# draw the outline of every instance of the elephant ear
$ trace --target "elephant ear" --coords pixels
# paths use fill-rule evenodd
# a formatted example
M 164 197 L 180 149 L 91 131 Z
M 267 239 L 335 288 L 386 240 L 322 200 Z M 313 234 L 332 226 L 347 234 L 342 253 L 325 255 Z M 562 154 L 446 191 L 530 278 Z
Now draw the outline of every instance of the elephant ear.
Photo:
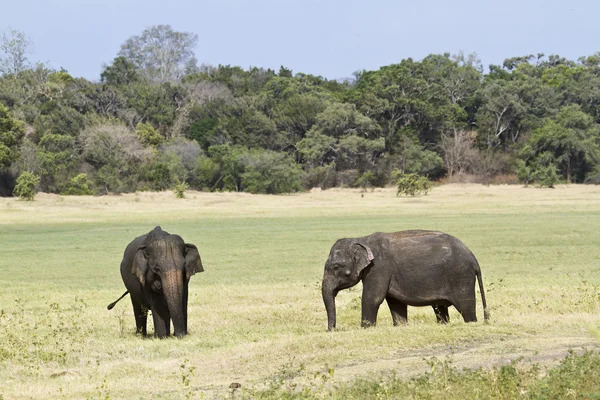
M 354 243 L 355 247 L 354 256 L 354 260 L 356 264 L 357 268 L 357 273 L 360 274 L 365 268 L 371 264 L 374 259 L 373 253 L 369 247 L 365 245 L 358 243 Z
M 185 267 L 186 271 L 186 276 L 189 280 L 193 274 L 197 273 L 204 271 L 199 252 L 195 245 L 186 243 Z
M 131 273 L 137 277 L 142 285 L 143 287 L 145 284 L 145 278 L 147 270 L 148 263 L 147 258 L 145 251 L 145 246 L 140 246 L 137 251 L 135 255 L 133 260 L 132 269 Z

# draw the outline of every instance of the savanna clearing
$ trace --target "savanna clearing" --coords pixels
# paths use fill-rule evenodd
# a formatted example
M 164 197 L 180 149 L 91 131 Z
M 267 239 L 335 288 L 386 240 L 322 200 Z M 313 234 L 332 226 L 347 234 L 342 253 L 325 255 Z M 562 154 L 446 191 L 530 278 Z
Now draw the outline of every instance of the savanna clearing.
M 330 384 L 393 371 L 407 377 L 426 370 L 432 357 L 451 360 L 455 366 L 474 368 L 495 366 L 522 357 L 524 362 L 555 363 L 571 349 L 599 349 L 600 343 L 591 333 L 600 326 L 600 186 L 559 186 L 554 189 L 452 184 L 434 188 L 427 197 L 397 198 L 394 189 L 316 191 L 288 196 L 268 196 L 233 193 L 188 193 L 187 199 L 176 199 L 171 192 L 95 197 L 62 196 L 38 194 L 34 203 L 0 197 L 0 398 L 182 398 L 231 396 L 230 382 L 241 383 L 242 389 L 258 387 L 275 378 L 301 382 L 315 373 L 333 375 Z M 360 329 L 360 284 L 337 295 L 338 330 L 330 334 L 326 330 L 327 321 L 320 290 L 324 262 L 335 239 L 403 229 L 434 229 L 457 236 L 475 253 L 481 266 L 492 321 L 484 325 L 479 292 L 477 297 L 479 322 L 466 325 L 452 307 L 449 326 L 437 325 L 431 307 L 408 308 L 408 327 L 393 327 L 388 307 L 383 303 L 376 328 Z M 135 237 L 147 232 L 157 225 L 199 247 L 205 270 L 190 280 L 189 335 L 182 339 L 142 339 L 136 336 L 130 299 L 123 300 L 110 312 L 105 307 L 125 291 L 118 269 L 126 245 Z

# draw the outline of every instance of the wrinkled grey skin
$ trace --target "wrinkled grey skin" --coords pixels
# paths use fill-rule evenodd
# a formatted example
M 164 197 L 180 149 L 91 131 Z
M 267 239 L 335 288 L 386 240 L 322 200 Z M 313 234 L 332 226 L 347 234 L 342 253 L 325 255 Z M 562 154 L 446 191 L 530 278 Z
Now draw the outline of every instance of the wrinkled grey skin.
M 374 233 L 365 237 L 340 239 L 333 246 L 325 265 L 322 286 L 322 295 L 328 318 L 328 330 L 333 330 L 336 326 L 335 297 L 339 291 L 354 286 L 361 280 L 363 285 L 362 302 L 362 327 L 372 326 L 376 324 L 378 308 L 385 299 L 391 311 L 394 325 L 407 324 L 407 306 L 433 306 L 438 322 L 448 323 L 448 307 L 452 305 L 461 313 L 465 322 L 476 321 L 475 279 L 478 279 L 484 312 L 484 320 L 488 320 L 485 297 L 480 268 L 475 256 L 459 239 L 441 232 L 416 230 L 391 233 Z
M 187 320 L 188 286 L 191 276 L 198 272 L 204 272 L 199 252 L 195 245 L 185 243 L 180 236 L 167 233 L 157 226 L 152 231 L 133 240 L 126 248 L 120 269 L 122 278 L 127 290 L 123 296 L 109 305 L 107 309 L 112 309 L 116 303 L 129 292 L 136 322 L 137 333 L 147 336 L 147 311 L 151 309 L 154 325 L 154 335 L 160 339 L 171 335 L 170 323 L 173 322 L 175 336 L 182 337 L 188 333 Z

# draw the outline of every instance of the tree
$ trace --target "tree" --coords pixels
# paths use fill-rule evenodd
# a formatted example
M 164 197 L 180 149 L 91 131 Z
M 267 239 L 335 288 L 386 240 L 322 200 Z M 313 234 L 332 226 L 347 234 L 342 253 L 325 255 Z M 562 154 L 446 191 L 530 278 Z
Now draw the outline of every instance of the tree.
M 13 79 L 16 79 L 18 74 L 29 67 L 27 56 L 33 43 L 31 39 L 22 32 L 11 28 L 8 32 L 4 32 L 0 40 L 0 49 L 5 56 L 0 58 L 0 73 L 4 75 L 13 75 Z
M 135 190 L 137 171 L 142 164 L 150 158 L 151 152 L 143 147 L 137 135 L 123 126 L 108 124 L 87 127 L 80 135 L 80 143 L 83 159 L 96 170 L 94 179 L 97 187 L 103 188 L 106 194 L 119 190 Z M 126 179 L 130 180 L 128 184 Z
M 18 75 L 6 75 L 0 76 L 0 100 L 10 107 L 18 107 L 25 111 L 25 119 L 29 124 L 40 111 L 39 109 L 43 100 L 41 93 L 43 93 L 50 74 L 54 72 L 39 62 L 32 68 L 21 71 Z
M 112 65 L 108 65 L 104 67 L 104 70 L 101 74 L 101 82 L 111 85 L 119 86 L 122 85 L 126 85 L 140 81 L 139 71 L 135 64 L 124 56 L 119 56 L 114 59 Z
M 334 144 L 336 143 L 336 139 L 326 135 L 324 135 L 315 130 L 310 130 L 303 139 L 296 143 L 296 146 L 303 162 L 310 167 L 315 167 L 325 165 L 326 163 L 331 162 L 331 156 L 335 151 Z M 329 153 L 330 157 L 326 157 Z
M 292 70 L 287 68 L 282 65 L 281 64 L 279 71 L 278 76 L 283 77 L 290 78 L 294 77 L 293 76 Z
M 482 104 L 478 111 L 477 116 L 480 134 L 483 138 L 485 145 L 489 148 L 494 147 L 502 143 L 515 143 L 520 133 L 519 119 L 524 115 L 525 109 L 515 89 L 517 85 L 500 81 L 495 81 L 485 86 L 480 93 L 482 100 Z
M 337 138 L 351 134 L 367 138 L 377 138 L 381 132 L 381 128 L 375 121 L 359 112 L 353 104 L 333 102 L 325 110 L 316 116 L 315 127 L 320 133 Z
M 377 123 L 360 113 L 353 104 L 333 102 L 322 112 L 315 116 L 315 122 L 312 128 L 306 133 L 305 137 L 295 144 L 302 159 L 311 167 L 321 166 L 326 164 L 335 163 L 337 170 L 352 169 L 357 169 L 361 172 L 373 169 L 385 148 L 385 139 L 379 135 L 382 130 Z
M 132 36 L 123 43 L 118 55 L 130 60 L 138 68 L 145 78 L 153 82 L 162 83 L 176 81 L 182 78 L 187 69 L 196 64 L 193 48 L 197 45 L 198 36 L 192 33 L 174 31 L 170 25 L 156 25 L 142 31 L 141 35 Z
M 392 154 L 387 155 L 387 161 L 389 168 L 396 169 L 404 173 L 416 173 L 430 177 L 439 177 L 443 171 L 444 162 L 438 153 L 428 148 L 428 146 L 421 143 L 416 132 L 412 129 L 408 127 L 404 127 L 397 132 L 397 144 Z
M 578 105 L 570 105 L 562 108 L 556 117 L 548 120 L 543 126 L 535 131 L 521 151 L 521 157 L 525 164 L 520 167 L 530 167 L 535 175 L 537 167 L 544 168 L 550 167 L 554 170 L 558 170 L 560 175 L 569 183 L 573 181 L 578 182 L 584 182 L 587 173 L 591 172 L 600 162 L 600 127 L 596 124 L 591 116 L 583 112 Z
M 437 142 L 441 130 L 447 126 L 448 120 L 465 122 L 467 114 L 461 107 L 470 99 L 464 98 L 476 88 L 478 73 L 471 66 L 458 67 L 457 62 L 449 59 L 449 55 L 431 56 L 420 62 L 407 58 L 400 63 L 382 67 L 377 71 L 366 71 L 361 73 L 355 87 L 350 93 L 349 97 L 359 108 L 362 113 L 378 122 L 382 129 L 387 151 L 393 153 L 401 137 L 399 133 L 404 129 L 409 129 L 416 133 L 419 141 L 424 144 Z
M 464 172 L 469 162 L 469 156 L 476 139 L 476 133 L 472 131 L 458 130 L 454 130 L 452 131 L 444 132 L 441 137 L 441 145 L 443 153 L 445 166 L 447 173 L 450 177 L 457 173 Z
M 143 122 L 147 122 L 158 128 L 159 132 L 164 136 L 169 138 L 169 128 L 174 122 L 179 104 L 178 103 L 181 95 L 179 87 L 173 86 L 167 83 L 162 85 L 155 85 L 144 82 L 140 82 L 125 86 L 122 90 L 128 107 L 131 114 L 124 118 L 131 129 L 135 129 L 138 123 Z
M 12 163 L 18 159 L 19 155 L 18 149 L 19 147 L 25 132 L 25 124 L 11 117 L 8 108 L 0 103 L 0 170 L 8 168 Z
M 119 90 L 114 87 L 107 85 L 99 85 L 83 80 L 78 80 L 74 83 L 77 87 L 76 92 L 76 99 L 73 104 L 80 112 L 85 113 L 94 112 L 108 118 L 121 116 L 125 110 L 125 99 Z
M 297 94 L 292 96 L 286 101 L 277 103 L 274 112 L 274 118 L 279 128 L 291 136 L 292 140 L 295 142 L 305 137 L 306 133 L 310 130 L 317 120 L 317 116 L 325 110 L 327 106 L 327 101 L 321 96 L 310 93 L 308 94 Z
M 254 148 L 262 148 L 280 151 L 293 144 L 285 135 L 278 131 L 277 127 L 274 121 L 257 108 L 253 101 L 253 97 L 245 96 L 234 101 L 225 114 L 220 117 L 217 124 L 214 129 L 213 135 L 219 137 L 222 142 Z

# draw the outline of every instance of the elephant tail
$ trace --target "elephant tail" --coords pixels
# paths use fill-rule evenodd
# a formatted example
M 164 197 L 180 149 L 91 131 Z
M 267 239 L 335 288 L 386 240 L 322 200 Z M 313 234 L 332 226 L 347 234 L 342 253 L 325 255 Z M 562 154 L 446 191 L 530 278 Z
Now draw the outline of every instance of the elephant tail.
M 478 268 L 476 276 L 478 281 L 482 302 L 484 313 L 484 322 L 488 322 L 490 317 L 487 307 L 484 289 L 482 278 L 481 270 L 482 269 Z
M 116 304 L 118 302 L 126 296 L 129 292 L 127 291 L 115 301 L 109 304 L 107 307 L 108 310 L 111 310 Z

